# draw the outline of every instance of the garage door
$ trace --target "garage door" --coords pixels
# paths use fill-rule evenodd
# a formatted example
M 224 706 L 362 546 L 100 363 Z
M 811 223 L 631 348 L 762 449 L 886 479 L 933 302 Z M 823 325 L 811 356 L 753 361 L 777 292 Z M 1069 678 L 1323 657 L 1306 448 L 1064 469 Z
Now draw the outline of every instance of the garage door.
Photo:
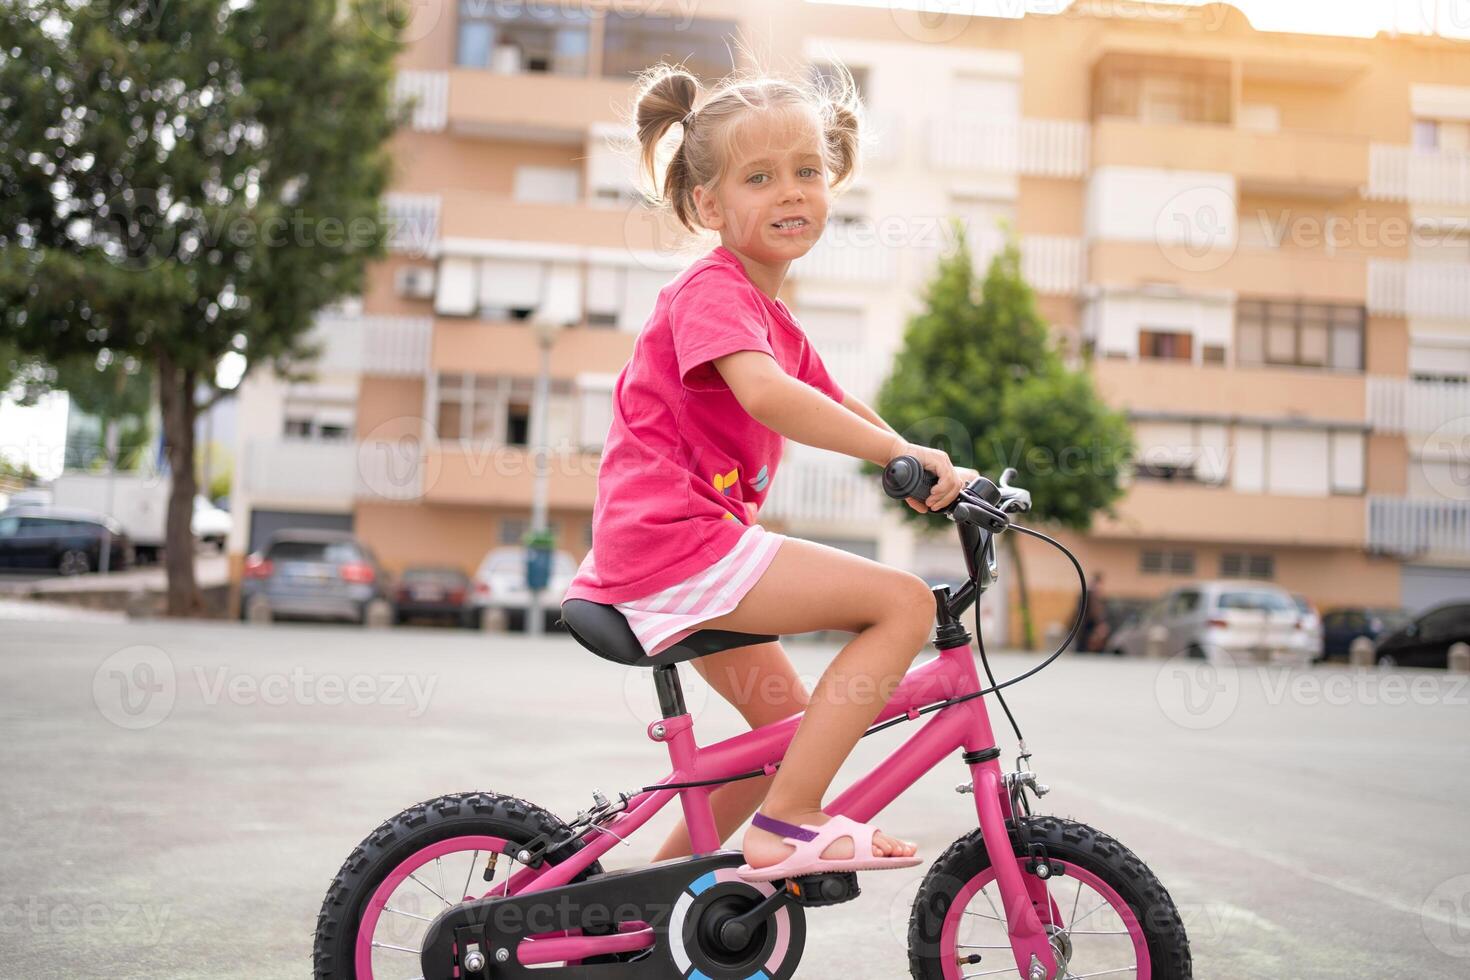
M 1418 612 L 1432 605 L 1451 600 L 1470 601 L 1470 569 L 1462 568 L 1406 565 L 1402 569 L 1401 600 L 1403 605 L 1412 612 Z
M 272 533 L 285 529 L 317 529 L 352 532 L 353 528 L 353 514 L 347 513 L 299 512 L 261 509 L 251 511 L 248 551 L 252 553 L 260 549 Z

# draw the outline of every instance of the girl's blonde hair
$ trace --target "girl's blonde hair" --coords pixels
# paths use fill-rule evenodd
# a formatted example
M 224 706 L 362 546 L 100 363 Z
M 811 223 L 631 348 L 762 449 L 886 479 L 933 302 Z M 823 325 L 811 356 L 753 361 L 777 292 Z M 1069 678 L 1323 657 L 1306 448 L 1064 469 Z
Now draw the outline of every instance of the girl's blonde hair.
M 737 121 L 750 111 L 812 111 L 818 121 L 830 187 L 843 191 L 855 178 L 859 162 L 859 120 L 862 109 L 853 75 L 842 65 L 834 63 L 832 75 L 818 75 L 811 81 L 793 80 L 768 74 L 734 72 L 702 98 L 700 82 L 688 71 L 676 65 L 660 64 L 642 72 L 634 112 L 641 167 L 652 191 L 646 195 L 655 207 L 668 208 L 685 228 L 695 233 L 701 227 L 692 194 L 696 186 L 714 187 L 723 177 L 734 148 Z M 680 141 L 660 173 L 659 149 L 665 135 L 677 123 L 683 129 Z

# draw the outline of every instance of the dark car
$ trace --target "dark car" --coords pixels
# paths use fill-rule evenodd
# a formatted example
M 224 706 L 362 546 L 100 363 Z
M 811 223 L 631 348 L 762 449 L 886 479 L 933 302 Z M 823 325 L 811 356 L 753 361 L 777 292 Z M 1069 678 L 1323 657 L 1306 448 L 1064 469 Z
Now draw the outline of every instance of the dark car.
M 93 512 L 46 507 L 29 506 L 0 513 L 0 567 L 59 571 L 63 575 L 81 574 L 99 569 L 105 541 L 108 552 L 108 570 L 120 570 L 133 565 L 134 551 L 131 541 L 116 521 Z
M 296 528 L 274 533 L 260 550 L 246 558 L 241 591 L 241 616 L 253 622 L 269 622 L 279 617 L 345 620 L 371 626 L 387 625 L 392 622 L 391 583 L 371 550 L 348 532 Z
M 1347 661 L 1352 643 L 1359 637 L 1365 637 L 1376 643 L 1381 637 L 1398 629 L 1407 623 L 1411 617 L 1406 609 L 1387 607 L 1336 607 L 1322 615 L 1322 642 L 1321 659 Z
M 1382 665 L 1447 668 L 1449 648 L 1456 643 L 1470 643 L 1470 602 L 1451 602 L 1431 608 L 1382 638 L 1376 647 L 1375 660 Z
M 415 618 L 432 619 L 471 628 L 479 626 L 479 618 L 471 604 L 472 584 L 468 576 L 459 569 L 444 567 L 412 567 L 403 571 L 399 578 L 395 595 L 396 619 L 399 623 Z

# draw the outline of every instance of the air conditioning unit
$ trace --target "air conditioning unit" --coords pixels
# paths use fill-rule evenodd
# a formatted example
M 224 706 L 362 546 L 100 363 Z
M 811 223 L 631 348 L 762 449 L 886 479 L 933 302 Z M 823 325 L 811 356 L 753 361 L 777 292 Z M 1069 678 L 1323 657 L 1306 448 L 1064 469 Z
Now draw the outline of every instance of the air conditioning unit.
M 396 292 L 400 297 L 419 299 L 429 299 L 434 296 L 435 284 L 435 269 L 431 266 L 407 266 L 396 270 L 395 281 Z

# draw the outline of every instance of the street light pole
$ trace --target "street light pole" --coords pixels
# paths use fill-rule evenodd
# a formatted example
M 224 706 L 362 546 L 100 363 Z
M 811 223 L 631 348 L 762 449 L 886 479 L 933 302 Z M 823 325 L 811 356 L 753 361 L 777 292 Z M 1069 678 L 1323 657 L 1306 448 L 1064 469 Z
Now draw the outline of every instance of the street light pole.
M 533 321 L 540 350 L 540 363 L 533 396 L 531 428 L 535 457 L 531 525 L 532 535 L 537 536 L 547 528 L 548 464 L 548 411 L 551 350 L 558 326 L 555 322 L 537 319 Z M 528 636 L 537 637 L 544 636 L 543 589 L 534 587 L 530 591 L 526 628 Z

